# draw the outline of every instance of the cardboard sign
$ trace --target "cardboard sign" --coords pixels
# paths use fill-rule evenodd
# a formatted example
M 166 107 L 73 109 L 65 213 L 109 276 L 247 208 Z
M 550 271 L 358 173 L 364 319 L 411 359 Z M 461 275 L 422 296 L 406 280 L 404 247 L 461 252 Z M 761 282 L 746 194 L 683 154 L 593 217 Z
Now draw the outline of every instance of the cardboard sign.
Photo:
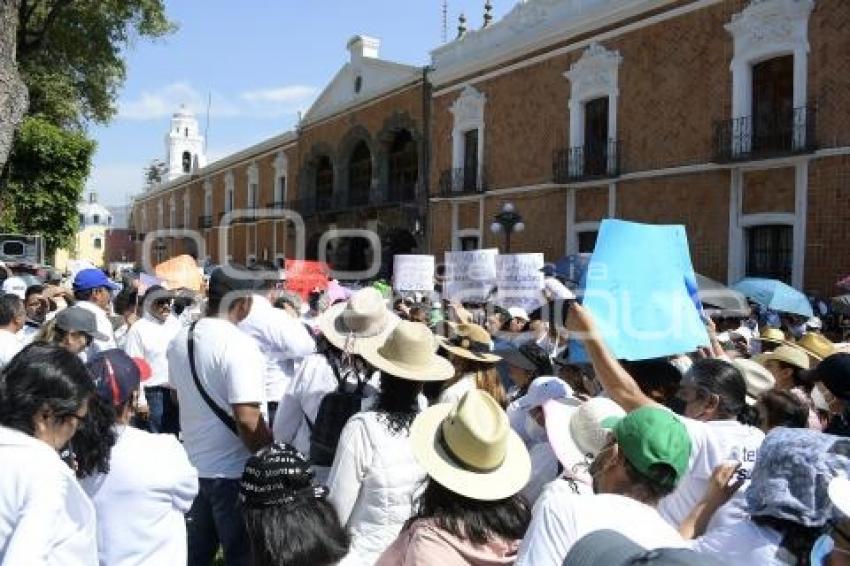
M 627 360 L 641 360 L 695 351 L 709 343 L 707 333 L 689 289 L 695 279 L 684 226 L 647 225 L 616 220 L 603 220 L 596 246 L 586 273 L 583 304 L 593 315 L 600 333 L 615 356 Z M 586 354 L 577 342 L 571 342 L 570 359 L 575 362 L 586 362 Z
M 315 289 L 326 290 L 328 286 L 328 276 L 329 270 L 327 264 L 318 261 L 302 260 L 292 260 L 288 259 L 285 261 L 286 281 L 286 289 L 298 293 L 304 300 L 308 299 L 310 293 Z
M 202 271 L 198 266 L 195 260 L 189 255 L 184 254 L 172 258 L 164 262 L 157 265 L 154 270 L 155 276 L 162 281 L 163 286 L 171 290 L 183 288 L 189 289 L 196 292 L 200 292 L 202 285 Z
M 393 259 L 393 289 L 400 292 L 413 291 L 434 291 L 435 258 L 431 255 L 395 255 Z
M 467 251 L 445 252 L 445 280 L 443 286 L 443 296 L 448 299 L 460 302 L 486 302 L 496 282 L 496 258 L 499 252 L 495 249 L 485 249 Z
M 496 257 L 497 279 L 497 303 L 501 306 L 508 308 L 516 306 L 524 308 L 528 312 L 533 311 L 545 303 L 542 291 L 544 283 L 544 274 L 540 271 L 544 264 L 544 255 L 540 253 L 503 254 Z

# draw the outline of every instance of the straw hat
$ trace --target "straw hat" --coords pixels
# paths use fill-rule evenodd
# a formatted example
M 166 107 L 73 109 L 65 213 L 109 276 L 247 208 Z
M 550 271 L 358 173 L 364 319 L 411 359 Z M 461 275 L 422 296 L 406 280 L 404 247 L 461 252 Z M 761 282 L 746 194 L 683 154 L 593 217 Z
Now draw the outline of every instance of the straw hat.
M 413 423 L 410 434 L 415 458 L 432 479 L 451 491 L 472 499 L 490 501 L 503 499 L 518 493 L 528 481 L 531 471 L 530 457 L 522 440 L 510 427 L 507 416 L 495 400 L 485 392 L 476 389 L 468 392 L 455 404 L 436 404 L 422 412 Z
M 453 324 L 448 325 L 450 337 L 440 337 L 440 346 L 447 351 L 457 356 L 482 363 L 495 363 L 501 360 L 500 356 L 491 353 L 492 345 L 491 336 L 483 327 L 476 324 L 469 323 Z
M 789 345 L 781 345 L 772 352 L 758 355 L 753 358 L 756 362 L 762 365 L 771 360 L 786 363 L 804 370 L 810 369 L 809 357 L 802 349 Z
M 554 453 L 567 472 L 575 474 L 577 465 L 589 458 L 594 459 L 604 447 L 607 441 L 609 431 L 616 420 L 625 416 L 625 411 L 612 400 L 602 397 L 595 397 L 581 404 L 575 399 L 547 401 L 543 406 L 547 435 Z
M 780 344 L 786 343 L 787 341 L 784 333 L 781 329 L 773 328 L 768 327 L 761 331 L 760 336 L 755 339 L 762 341 Z
M 398 321 L 397 317 L 390 313 L 380 292 L 370 287 L 359 290 L 353 294 L 349 301 L 331 306 L 318 318 L 317 327 L 333 346 L 351 353 L 360 354 L 365 350 L 371 350 L 380 346 Z
M 775 379 L 771 373 L 762 365 L 754 360 L 738 358 L 731 362 L 741 373 L 744 378 L 746 386 L 746 395 L 745 400 L 747 404 L 754 405 L 758 397 L 763 393 L 773 388 L 775 384 Z
M 822 360 L 835 352 L 835 345 L 829 340 L 822 335 L 817 333 L 810 332 L 805 334 L 793 345 L 804 350 L 809 356 L 818 361 Z
M 454 375 L 454 368 L 449 361 L 435 353 L 437 346 L 435 337 L 428 327 L 421 323 L 406 321 L 400 321 L 386 339 L 385 343 L 375 348 L 362 348 L 360 352 L 364 359 L 377 369 L 399 378 L 417 381 L 446 381 Z M 370 341 L 370 346 L 375 344 Z

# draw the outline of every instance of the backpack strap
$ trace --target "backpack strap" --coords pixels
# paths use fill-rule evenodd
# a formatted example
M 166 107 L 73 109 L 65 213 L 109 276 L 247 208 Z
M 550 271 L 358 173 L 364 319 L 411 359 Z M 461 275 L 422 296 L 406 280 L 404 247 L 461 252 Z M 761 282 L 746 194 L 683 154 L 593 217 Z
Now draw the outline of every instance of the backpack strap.
M 190 325 L 188 333 L 188 355 L 190 368 L 195 385 L 199 393 L 210 409 L 219 419 L 224 425 L 228 428 L 239 438 L 239 435 L 235 420 L 212 400 L 200 381 L 197 372 L 194 357 L 194 331 L 198 321 L 195 321 Z

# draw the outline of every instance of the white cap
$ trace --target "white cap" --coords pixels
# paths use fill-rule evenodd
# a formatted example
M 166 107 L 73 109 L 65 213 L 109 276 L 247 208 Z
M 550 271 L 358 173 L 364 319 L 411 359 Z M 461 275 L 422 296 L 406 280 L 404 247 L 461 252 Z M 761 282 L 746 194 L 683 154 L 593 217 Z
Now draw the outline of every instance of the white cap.
M 21 277 L 10 277 L 3 281 L 2 290 L 4 294 L 13 294 L 24 300 L 26 292 L 27 286 L 26 282 Z
M 546 401 L 551 400 L 573 398 L 573 392 L 570 386 L 564 381 L 557 377 L 551 376 L 541 376 L 531 382 L 525 395 L 516 400 L 517 406 L 529 410 L 536 407 L 542 406 Z
M 511 307 L 507 310 L 511 318 L 518 318 L 526 321 L 530 320 L 528 313 L 521 307 Z

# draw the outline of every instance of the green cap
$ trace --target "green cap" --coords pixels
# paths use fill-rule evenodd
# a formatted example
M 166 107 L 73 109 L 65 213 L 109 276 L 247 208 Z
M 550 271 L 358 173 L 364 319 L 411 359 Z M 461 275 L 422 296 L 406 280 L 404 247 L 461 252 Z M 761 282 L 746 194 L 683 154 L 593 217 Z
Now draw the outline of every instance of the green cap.
M 668 410 L 657 407 L 646 406 L 638 409 L 621 418 L 614 426 L 612 431 L 625 458 L 639 473 L 648 477 L 652 477 L 650 470 L 656 464 L 664 464 L 675 470 L 675 477 L 670 487 L 674 487 L 688 471 L 691 446 L 690 438 L 686 428 L 676 416 Z

